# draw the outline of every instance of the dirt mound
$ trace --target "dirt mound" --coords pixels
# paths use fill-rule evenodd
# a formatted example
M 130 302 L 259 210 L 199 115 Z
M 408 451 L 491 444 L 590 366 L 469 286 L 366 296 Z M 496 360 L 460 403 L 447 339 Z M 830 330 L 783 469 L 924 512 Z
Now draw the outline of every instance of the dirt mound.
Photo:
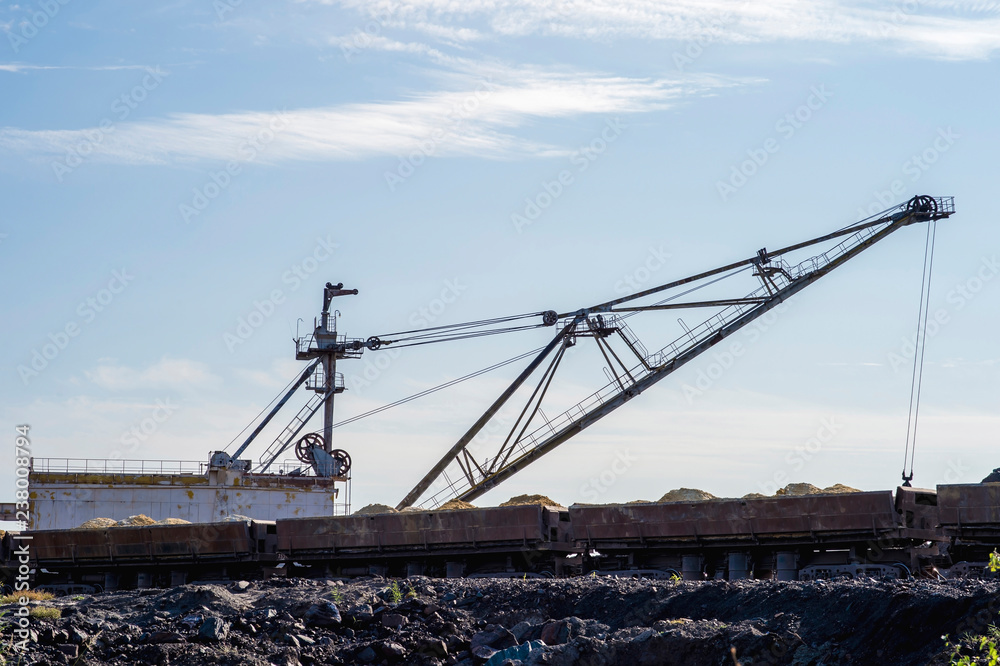
M 160 525 L 170 525 L 191 524 L 190 521 L 185 520 L 176 518 L 166 518 L 155 522 L 155 524 Z
M 819 488 L 811 484 L 805 483 L 791 483 L 776 491 L 775 496 L 802 496 L 822 493 L 823 491 Z
M 862 492 L 861 490 L 838 483 L 832 486 L 822 489 L 821 493 L 828 494 L 836 494 L 851 493 Z
M 479 508 L 470 503 L 457 499 L 452 499 L 440 506 L 435 510 L 453 510 L 474 509 Z
M 513 497 L 507 501 L 499 505 L 499 507 L 529 505 L 536 505 L 553 506 L 563 508 L 565 507 L 546 496 L 537 494 L 533 495 L 526 494 Z
M 361 508 L 352 515 L 372 515 L 390 513 L 397 513 L 396 509 L 387 505 L 374 503 Z
M 111 518 L 99 517 L 86 521 L 75 529 L 96 529 L 114 527 L 118 525 L 118 522 Z
M 149 517 L 143 514 L 137 514 L 139 515 L 134 515 L 120 521 L 118 521 L 117 526 L 144 526 L 156 524 L 156 521 Z
M 678 488 L 669 491 L 657 501 L 662 502 L 693 502 L 717 499 L 714 495 L 700 489 Z
M 252 522 L 252 518 L 244 515 L 236 514 L 232 514 L 222 518 L 220 522 L 245 522 L 249 523 Z
M 742 497 L 742 499 L 759 499 L 768 498 L 769 496 L 759 493 L 753 492 L 747 494 Z

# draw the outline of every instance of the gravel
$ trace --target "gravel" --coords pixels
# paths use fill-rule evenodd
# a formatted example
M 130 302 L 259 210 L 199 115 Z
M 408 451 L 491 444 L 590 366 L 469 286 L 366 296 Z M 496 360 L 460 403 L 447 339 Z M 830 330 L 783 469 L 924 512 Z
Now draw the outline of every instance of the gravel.
M 353 581 L 290 579 L 215 584 L 192 584 L 165 590 L 124 591 L 84 597 L 62 597 L 39 604 L 60 609 L 62 617 L 54 620 L 31 619 L 34 640 L 22 664 L 132 664 L 290 666 L 321 664 L 385 664 L 487 666 L 715 665 L 734 664 L 732 649 L 743 666 L 765 664 L 822 665 L 877 664 L 881 666 L 949 663 L 942 634 L 983 633 L 1000 610 L 1000 584 L 996 581 L 867 581 L 801 582 L 741 581 L 679 582 L 588 577 L 550 580 L 488 579 L 434 579 L 417 577 L 396 581 L 370 577 Z M 13 634 L 11 606 L 0 608 L 2 641 L 7 644 Z

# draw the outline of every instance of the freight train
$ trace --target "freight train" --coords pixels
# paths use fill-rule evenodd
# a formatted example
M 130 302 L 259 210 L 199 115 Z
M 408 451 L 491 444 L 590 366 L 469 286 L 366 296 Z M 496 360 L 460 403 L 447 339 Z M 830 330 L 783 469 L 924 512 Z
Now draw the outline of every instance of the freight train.
M 989 556 L 1000 544 L 1000 484 L 939 485 L 936 490 L 900 487 L 893 491 L 681 502 L 579 505 L 566 508 L 537 505 L 254 521 L 37 531 L 24 534 L 32 538 L 16 541 L 6 534 L 0 555 L 5 585 L 12 584 L 20 566 L 17 549 L 26 542 L 33 586 L 71 592 L 166 586 L 198 581 L 264 578 L 278 576 L 337 577 L 385 575 L 548 577 L 587 574 L 638 577 L 674 577 L 689 580 L 749 578 L 795 580 L 866 577 L 885 578 L 987 576 Z

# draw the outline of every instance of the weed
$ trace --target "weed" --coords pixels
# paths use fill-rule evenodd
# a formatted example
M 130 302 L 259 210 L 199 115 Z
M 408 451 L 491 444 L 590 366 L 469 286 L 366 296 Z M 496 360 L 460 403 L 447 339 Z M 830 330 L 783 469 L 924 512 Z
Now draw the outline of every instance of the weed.
M 34 590 L 25 590 L 27 591 L 18 592 L 6 595 L 0 596 L 0 605 L 19 603 L 22 597 L 30 601 L 45 601 L 53 599 L 55 595 L 49 592 Z
M 29 615 L 34 618 L 53 620 L 61 618 L 61 611 L 57 608 L 45 606 L 35 606 L 29 611 Z
M 393 604 L 399 604 L 402 600 L 403 596 L 397 582 L 393 581 L 386 590 L 389 595 L 389 601 Z
M 416 590 L 412 588 L 410 588 L 406 595 L 405 595 L 407 599 L 416 599 L 418 595 L 417 594 Z
M 335 588 L 330 592 L 330 596 L 334 603 L 338 605 L 342 603 L 344 599 L 343 594 L 339 588 Z
M 951 650 L 949 666 L 975 666 L 983 663 L 989 666 L 998 666 L 1000 662 L 1000 628 L 991 623 L 984 635 L 978 636 L 967 634 L 960 638 L 957 643 L 952 644 L 947 635 L 942 637 L 945 641 L 945 648 Z
M 991 553 L 990 553 L 988 566 L 991 572 L 994 573 L 1000 571 L 1000 554 L 995 550 Z
M 676 584 L 682 581 L 682 577 L 675 572 L 675 573 L 671 574 L 671 575 L 669 579 L 670 582 Z

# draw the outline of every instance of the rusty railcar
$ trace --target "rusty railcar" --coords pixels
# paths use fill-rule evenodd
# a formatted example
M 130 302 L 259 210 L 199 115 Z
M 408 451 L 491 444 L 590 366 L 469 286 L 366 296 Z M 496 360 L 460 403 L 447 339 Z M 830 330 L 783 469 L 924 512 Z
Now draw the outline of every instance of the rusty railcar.
M 243 574 L 254 575 L 264 566 L 278 560 L 274 522 L 233 521 L 217 523 L 158 525 L 66 530 L 31 531 L 30 554 L 37 584 L 52 587 L 83 585 L 104 589 L 123 587 L 147 587 L 166 584 L 175 585 L 198 579 L 222 579 Z
M 939 517 L 941 534 L 947 539 L 945 566 L 950 566 L 952 575 L 981 575 L 985 573 L 990 553 L 1000 547 L 1000 483 L 982 483 L 978 484 L 957 484 L 937 486 Z
M 586 551 L 585 562 L 588 570 L 629 575 L 679 575 L 692 581 L 707 578 L 776 578 L 784 580 L 865 576 L 904 577 L 921 564 L 921 544 L 938 539 L 934 490 L 898 488 L 895 495 L 890 491 L 667 503 L 643 503 L 598 506 L 576 505 L 569 509 L 575 542 Z
M 320 568 L 337 575 L 362 575 L 370 573 L 385 575 L 488 575 L 561 574 L 573 547 L 570 537 L 568 512 L 555 507 L 525 505 L 520 506 L 442 511 L 417 511 L 341 517 L 286 519 L 277 521 L 278 550 L 296 563 Z

